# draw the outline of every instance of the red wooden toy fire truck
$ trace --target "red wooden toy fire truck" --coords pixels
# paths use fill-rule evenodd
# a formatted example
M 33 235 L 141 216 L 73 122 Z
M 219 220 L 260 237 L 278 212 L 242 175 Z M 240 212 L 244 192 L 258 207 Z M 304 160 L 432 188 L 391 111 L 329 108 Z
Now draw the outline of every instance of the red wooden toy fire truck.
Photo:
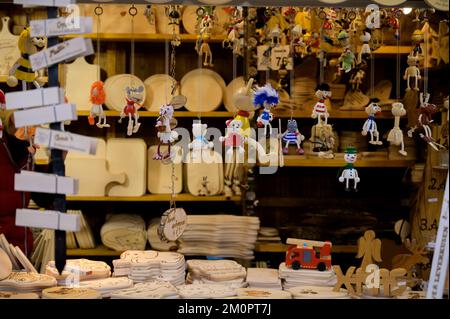
M 295 270 L 302 269 L 316 269 L 320 271 L 323 271 L 331 269 L 331 251 L 332 243 L 328 241 L 323 242 L 319 241 L 304 240 L 300 239 L 288 238 L 286 243 L 290 245 L 286 254 L 285 265 Z

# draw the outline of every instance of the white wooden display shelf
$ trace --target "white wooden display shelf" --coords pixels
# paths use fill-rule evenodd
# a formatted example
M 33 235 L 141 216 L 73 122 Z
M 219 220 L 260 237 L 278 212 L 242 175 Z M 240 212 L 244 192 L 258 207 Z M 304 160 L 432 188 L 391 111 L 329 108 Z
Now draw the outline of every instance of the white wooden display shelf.
M 288 155 L 284 156 L 284 166 L 289 167 L 343 167 L 347 164 L 344 159 L 344 154 L 335 153 L 335 159 L 325 159 L 311 156 L 299 155 Z M 416 163 L 412 160 L 392 160 L 381 158 L 368 158 L 366 159 L 360 159 L 355 163 L 355 167 L 360 168 L 374 168 L 378 167 L 397 168 L 409 167 Z
M 134 37 L 135 41 L 144 42 L 159 42 L 170 41 L 173 39 L 171 34 L 162 34 L 140 33 L 135 33 Z M 103 41 L 130 41 L 133 36 L 131 33 L 99 33 L 98 38 Z M 187 42 L 195 42 L 197 39 L 197 35 L 193 34 L 179 34 L 180 40 Z M 223 34 L 218 36 L 213 36 L 207 41 L 212 42 L 222 42 L 226 38 Z M 97 33 L 92 33 L 88 34 L 80 35 L 86 38 L 97 39 Z M 68 39 L 81 36 L 79 35 L 68 35 L 61 38 Z
M 285 253 L 288 249 L 288 245 L 280 243 L 263 243 L 257 242 L 255 246 L 255 252 L 274 253 Z M 333 253 L 357 253 L 357 245 L 333 245 L 331 251 Z
M 67 201 L 90 202 L 149 202 L 168 201 L 172 198 L 170 194 L 147 194 L 142 196 L 136 197 L 108 196 L 67 196 Z M 213 196 L 196 196 L 186 193 L 181 193 L 176 195 L 176 200 L 188 202 L 189 201 L 196 202 L 207 201 L 211 202 L 222 201 L 230 201 L 239 202 L 242 198 L 239 196 L 233 196 L 229 198 L 223 195 Z

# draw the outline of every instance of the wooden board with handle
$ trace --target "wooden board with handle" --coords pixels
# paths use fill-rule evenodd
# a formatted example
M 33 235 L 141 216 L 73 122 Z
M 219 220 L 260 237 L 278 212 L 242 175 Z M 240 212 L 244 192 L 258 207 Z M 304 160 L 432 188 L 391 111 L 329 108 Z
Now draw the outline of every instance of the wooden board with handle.
M 18 48 L 18 36 L 13 35 L 9 30 L 9 24 L 10 18 L 6 16 L 1 18 L 2 22 L 2 28 L 0 32 L 0 75 L 4 76 L 9 74 L 9 70 L 13 67 L 14 63 L 18 60 L 20 56 L 20 52 Z

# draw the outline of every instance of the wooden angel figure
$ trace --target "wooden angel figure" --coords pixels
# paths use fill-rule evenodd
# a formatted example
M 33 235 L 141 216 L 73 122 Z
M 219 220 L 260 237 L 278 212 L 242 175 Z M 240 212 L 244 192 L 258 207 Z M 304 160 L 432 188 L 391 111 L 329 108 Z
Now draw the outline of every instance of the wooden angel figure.
M 424 134 L 421 132 L 419 136 L 433 148 L 437 151 L 441 148 L 445 148 L 445 147 L 435 142 L 432 136 L 430 125 L 433 121 L 432 115 L 438 111 L 437 106 L 428 102 L 431 94 L 427 93 L 424 98 L 423 93 L 420 93 L 420 104 L 419 115 L 418 119 L 417 124 L 408 131 L 408 136 L 412 137 L 415 130 L 419 128 L 423 130 Z
M 327 98 L 331 97 L 331 92 L 330 87 L 327 83 L 322 83 L 316 88 L 316 92 L 315 95 L 318 100 L 315 105 L 313 109 L 311 117 L 315 119 L 316 117 L 318 120 L 317 124 L 321 124 L 322 122 L 327 125 L 329 115 L 325 101 Z
M 410 82 L 411 78 L 412 79 L 414 80 L 414 84 L 413 89 L 418 91 L 419 89 L 418 84 L 418 80 L 421 79 L 420 70 L 418 67 L 419 58 L 417 56 L 413 55 L 409 55 L 407 59 L 407 61 L 408 67 L 406 68 L 404 76 L 404 80 L 407 80 L 407 91 L 411 89 Z
M 171 149 L 171 145 L 178 138 L 178 134 L 176 131 L 172 130 L 171 123 L 174 119 L 173 117 L 174 113 L 174 109 L 172 105 L 168 104 L 165 104 L 160 107 L 159 117 L 155 126 L 158 132 L 157 135 L 160 141 L 156 152 L 153 157 L 154 160 L 165 160 L 173 157 L 173 153 Z M 161 145 L 168 145 L 167 153 L 161 153 Z
M 26 27 L 21 33 L 18 40 L 18 46 L 21 56 L 16 62 L 11 69 L 8 76 L 7 81 L 8 86 L 13 87 L 17 86 L 20 80 L 22 83 L 22 90 L 27 90 L 27 83 L 33 83 L 36 88 L 40 88 L 45 82 L 44 78 L 37 72 L 33 71 L 30 63 L 29 56 L 38 52 L 45 48 L 48 40 L 44 37 L 30 37 L 30 28 Z
M 410 239 L 406 239 L 404 243 L 405 247 L 410 251 L 410 254 L 400 254 L 395 256 L 392 260 L 392 268 L 403 268 L 406 270 L 408 278 L 412 278 L 412 274 L 414 270 L 416 265 L 421 264 L 429 264 L 429 258 L 423 255 L 427 255 L 427 251 L 425 247 L 420 247 L 414 238 L 411 242 Z
M 288 154 L 289 150 L 289 145 L 294 143 L 297 147 L 297 152 L 299 155 L 303 155 L 304 151 L 301 146 L 301 142 L 305 139 L 305 136 L 300 133 L 298 129 L 297 121 L 294 119 L 289 119 L 288 122 L 287 126 L 287 130 L 282 134 L 282 141 L 286 143 L 284 148 L 283 149 L 283 154 Z
M 213 148 L 213 142 L 208 141 L 205 136 L 207 132 L 207 124 L 202 124 L 199 120 L 193 122 L 192 127 L 193 141 L 187 145 L 192 150 L 192 154 L 194 158 L 199 158 L 197 157 L 201 156 L 203 150 L 208 150 Z
M 381 240 L 376 238 L 376 233 L 372 230 L 367 230 L 364 234 L 364 236 L 358 239 L 358 252 L 356 258 L 363 258 L 360 268 L 365 272 L 367 266 L 376 262 L 382 262 L 381 253 Z
M 266 84 L 265 86 L 258 88 L 254 94 L 253 102 L 255 109 L 264 108 L 260 114 L 257 119 L 257 126 L 260 128 L 264 127 L 265 136 L 272 134 L 272 128 L 271 123 L 273 119 L 273 115 L 270 110 L 279 103 L 279 97 L 278 93 L 270 84 Z
M 375 98 L 372 98 L 370 104 L 365 108 L 365 112 L 368 114 L 368 118 L 364 124 L 362 130 L 361 134 L 364 136 L 367 136 L 367 133 L 370 133 L 370 139 L 369 143 L 375 145 L 382 145 L 382 141 L 379 140 L 379 134 L 375 120 L 376 115 L 381 112 L 381 108 L 378 105 L 379 99 Z
M 366 59 L 370 58 L 371 52 L 370 46 L 369 43 L 371 39 L 371 35 L 369 31 L 368 30 L 364 30 L 360 37 L 360 42 L 361 40 L 362 44 L 358 57 L 358 62 L 360 63 L 364 60 L 362 59 Z
M 396 102 L 392 104 L 392 109 L 391 111 L 394 116 L 394 126 L 390 131 L 388 135 L 387 140 L 389 142 L 393 145 L 400 146 L 399 153 L 404 156 L 407 156 L 407 152 L 404 149 L 404 143 L 403 132 L 400 128 L 400 117 L 406 115 L 406 111 L 403 104 L 399 102 Z
M 357 158 L 357 153 L 355 147 L 347 147 L 344 155 L 344 159 L 347 164 L 342 170 L 339 180 L 342 184 L 344 181 L 346 186 L 345 189 L 347 191 L 352 191 L 357 192 L 357 185 L 360 181 L 360 179 L 357 171 L 354 167 L 354 163 L 356 162 Z M 353 182 L 353 189 L 349 187 L 351 179 Z
M 213 26 L 213 19 L 207 12 L 201 19 L 199 23 L 199 33 L 196 45 L 196 50 L 200 57 L 204 56 L 204 60 L 203 65 L 213 67 L 212 58 L 212 52 L 210 47 L 207 41 L 210 39 Z
M 141 123 L 138 122 L 139 118 L 138 109 L 142 106 L 143 98 L 144 87 L 142 86 L 136 87 L 130 86 L 125 87 L 126 95 L 126 104 L 122 110 L 119 116 L 120 116 L 118 122 L 121 123 L 123 119 L 128 116 L 128 120 L 127 135 L 130 136 L 138 131 L 140 127 Z
M 103 105 L 105 101 L 105 96 L 104 85 L 102 81 L 96 81 L 91 85 L 90 94 L 90 100 L 92 104 L 90 112 L 88 119 L 90 125 L 94 125 L 94 120 L 97 115 L 98 117 L 98 121 L 96 124 L 97 127 L 101 128 L 106 127 L 110 127 L 110 125 L 106 123 L 106 116 L 103 110 Z

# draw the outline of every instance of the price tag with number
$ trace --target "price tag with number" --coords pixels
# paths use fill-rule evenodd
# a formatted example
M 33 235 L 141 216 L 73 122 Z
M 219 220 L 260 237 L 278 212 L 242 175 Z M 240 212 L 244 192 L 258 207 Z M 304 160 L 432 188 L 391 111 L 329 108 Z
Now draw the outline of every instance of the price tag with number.
M 282 45 L 272 48 L 267 45 L 257 46 L 257 67 L 259 71 L 275 70 L 279 70 L 282 64 L 282 63 L 286 63 L 286 70 L 293 70 L 293 64 L 292 57 L 290 57 L 290 46 L 286 45 L 282 46 Z

